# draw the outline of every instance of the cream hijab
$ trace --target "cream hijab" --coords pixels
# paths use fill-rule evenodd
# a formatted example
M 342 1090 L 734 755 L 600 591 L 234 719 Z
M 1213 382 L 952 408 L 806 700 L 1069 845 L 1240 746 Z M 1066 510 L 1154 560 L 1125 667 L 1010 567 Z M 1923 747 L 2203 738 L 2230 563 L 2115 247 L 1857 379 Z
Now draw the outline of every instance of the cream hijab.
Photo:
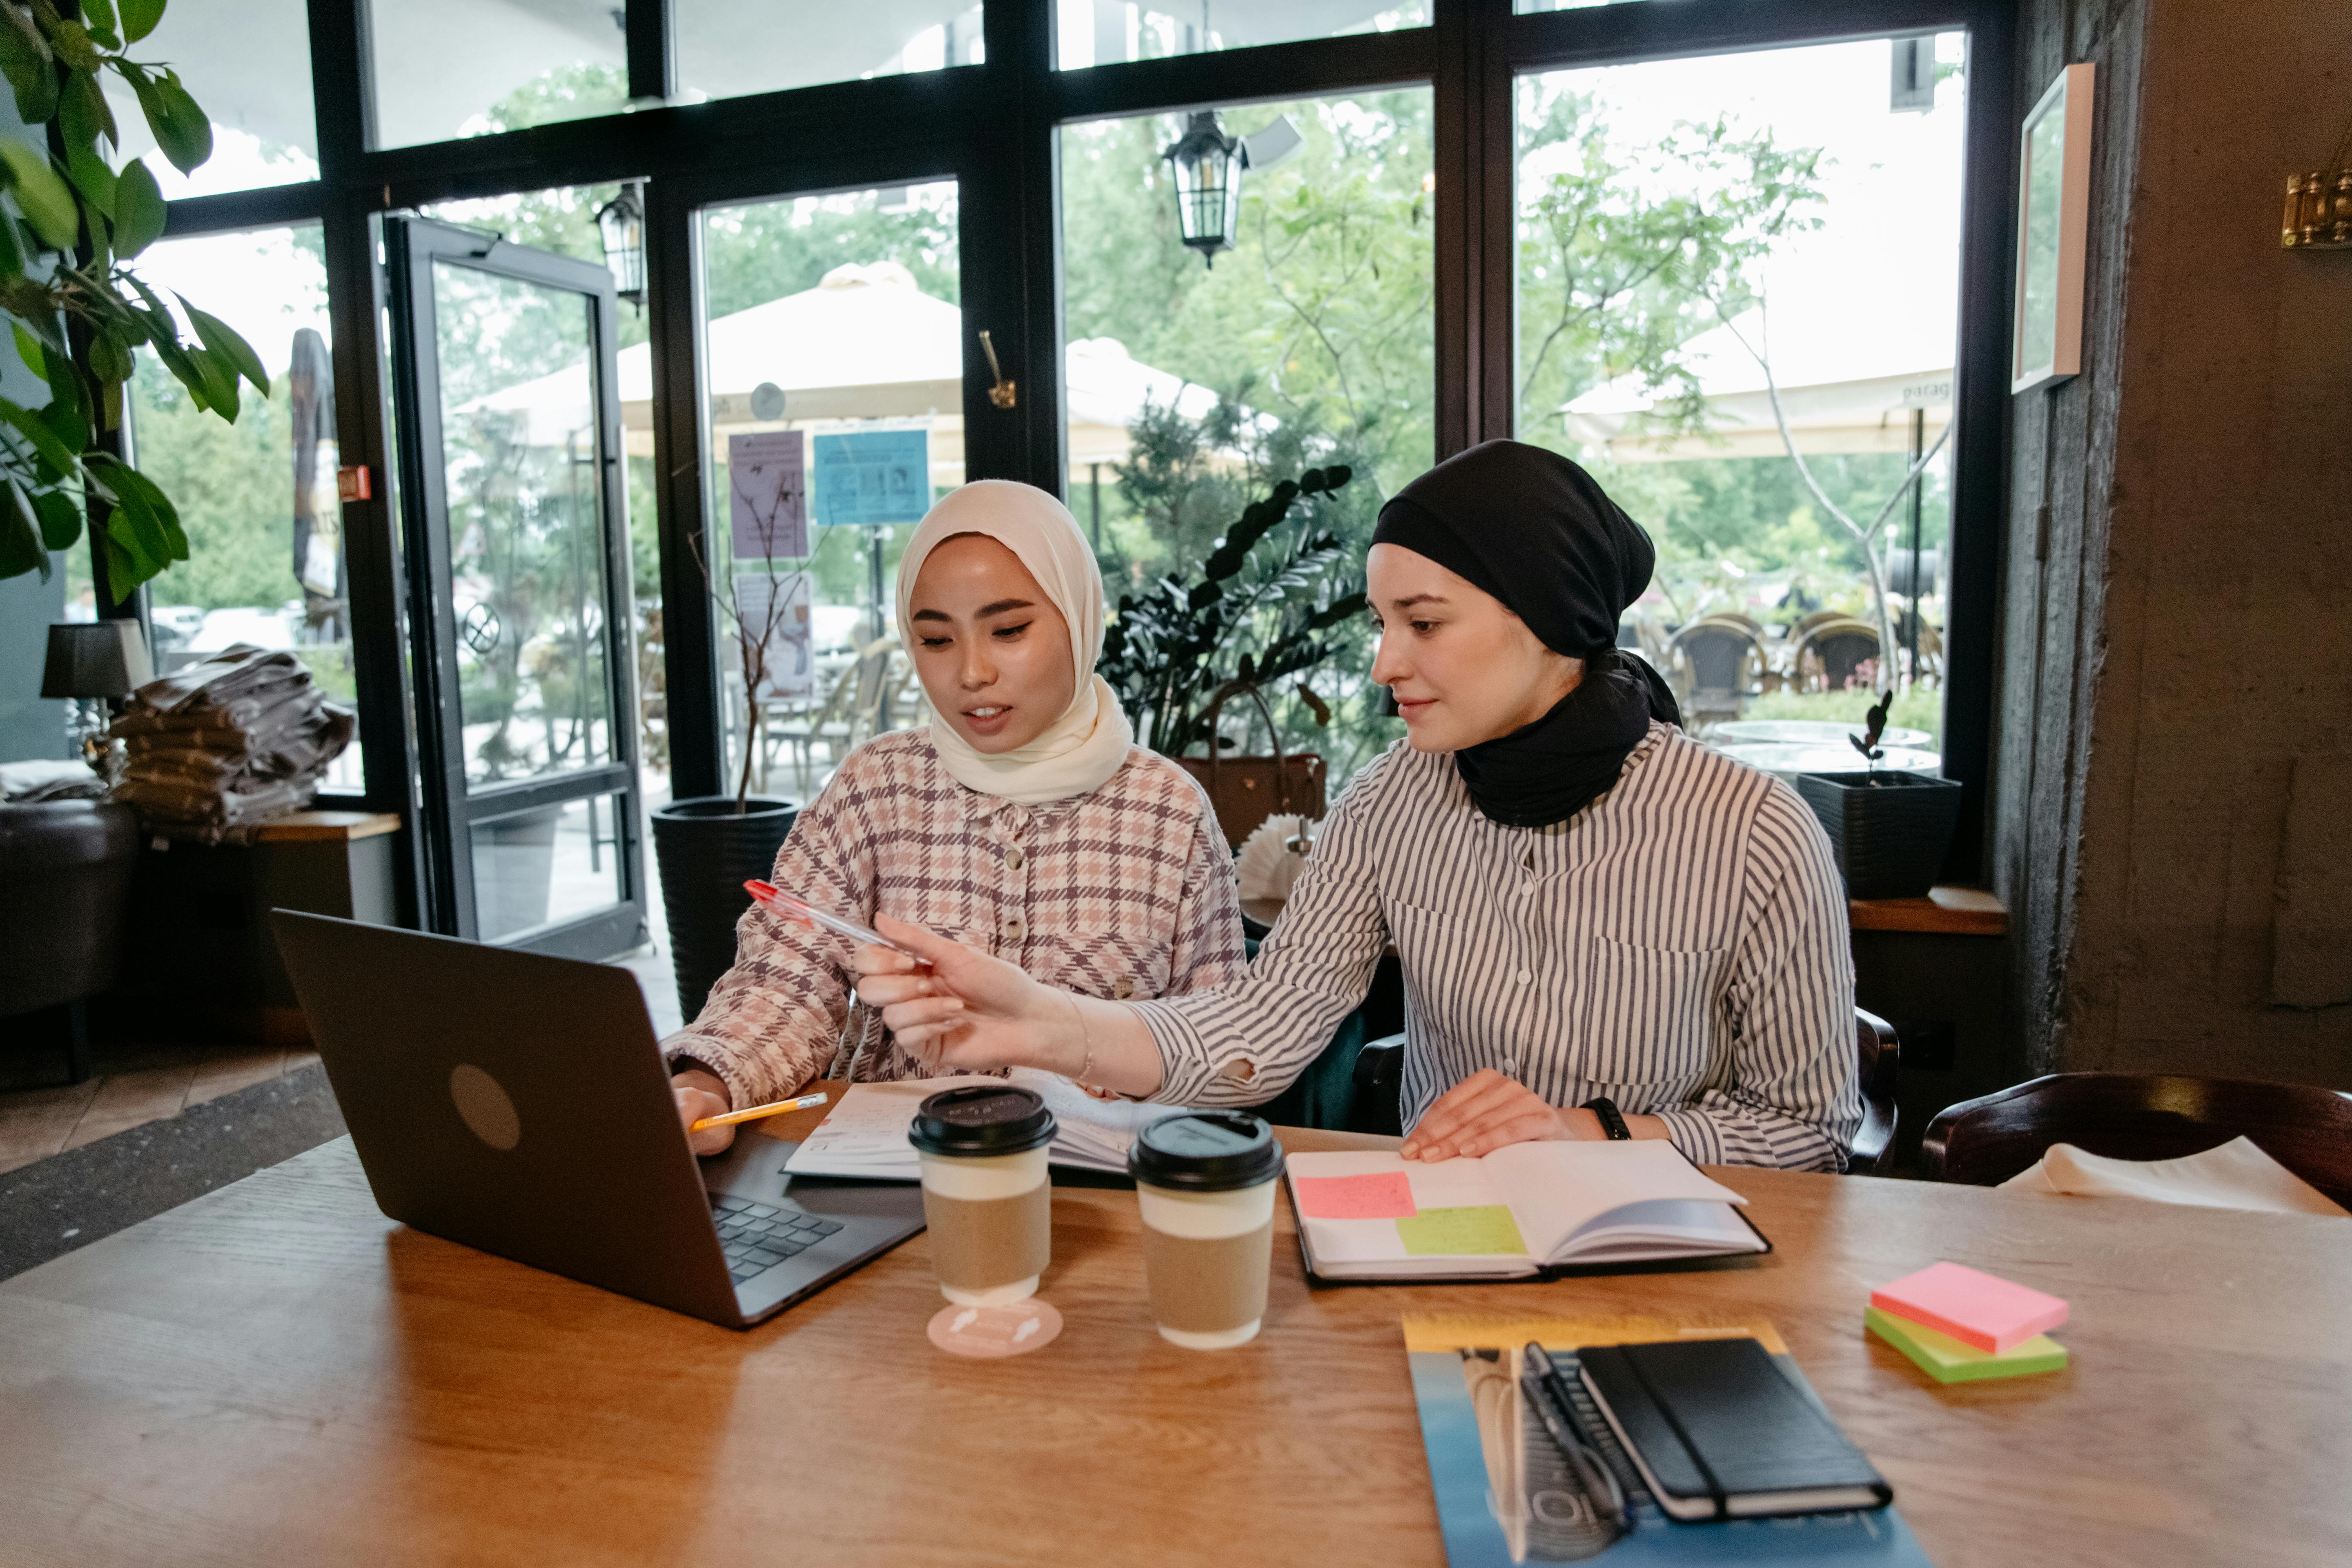
M 929 552 L 954 535 L 977 534 L 994 539 L 1014 553 L 1067 623 L 1077 680 L 1070 707 L 1033 741 L 1006 753 L 990 754 L 978 751 L 935 711 L 929 732 L 938 754 L 952 777 L 972 790 L 1022 804 L 1040 804 L 1089 793 L 1108 780 L 1124 763 L 1133 732 L 1108 683 L 1094 671 L 1103 640 L 1105 590 L 1097 562 L 1073 516 L 1054 496 L 1027 485 L 1005 480 L 979 480 L 959 489 L 934 506 L 911 538 L 897 570 L 897 620 L 902 645 L 911 652 L 918 644 L 911 620 L 913 588 Z

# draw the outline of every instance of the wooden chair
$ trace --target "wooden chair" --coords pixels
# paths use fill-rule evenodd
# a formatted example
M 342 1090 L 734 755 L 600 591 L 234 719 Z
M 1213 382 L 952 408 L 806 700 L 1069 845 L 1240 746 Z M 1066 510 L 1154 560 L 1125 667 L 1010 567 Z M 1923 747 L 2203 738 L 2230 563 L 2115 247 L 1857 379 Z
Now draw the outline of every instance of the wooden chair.
M 1892 1024 L 1874 1014 L 1856 1007 L 1858 1079 L 1864 1102 L 1864 1119 L 1849 1154 L 1847 1174 L 1884 1174 L 1891 1168 L 1892 1148 L 1898 1123 L 1896 1087 L 1900 1044 Z
M 1887 1168 L 1897 1124 L 1896 1081 L 1899 1049 L 1896 1032 L 1887 1021 L 1857 1007 L 1857 1057 L 1865 1114 L 1849 1155 L 1848 1174 L 1883 1173 Z M 1353 1055 L 1351 1074 L 1353 1095 L 1349 1125 L 1354 1131 L 1401 1131 L 1401 1092 L 1404 1035 L 1398 1033 L 1365 1042 Z
M 2244 1134 L 2290 1171 L 2339 1204 L 2352 1208 L 2352 1094 L 2317 1087 L 2200 1077 L 2084 1072 L 2051 1075 L 1947 1108 L 1931 1120 L 1921 1147 L 1922 1173 L 1931 1179 L 1980 1185 L 1998 1184 L 2032 1165 L 2053 1143 L 2065 1142 L 2099 1156 L 2135 1160 L 2168 1159 L 2200 1152 Z
M 1862 663 L 1878 658 L 1881 651 L 1877 631 L 1866 623 L 1852 617 L 1842 617 L 1814 626 L 1807 630 L 1792 658 L 1792 670 L 1798 689 L 1811 691 L 1835 691 L 1846 689 Z
M 1760 694 L 1766 658 L 1760 629 L 1745 616 L 1706 616 L 1682 626 L 1669 641 L 1664 672 L 1691 728 L 1720 719 L 1737 719 L 1746 699 Z

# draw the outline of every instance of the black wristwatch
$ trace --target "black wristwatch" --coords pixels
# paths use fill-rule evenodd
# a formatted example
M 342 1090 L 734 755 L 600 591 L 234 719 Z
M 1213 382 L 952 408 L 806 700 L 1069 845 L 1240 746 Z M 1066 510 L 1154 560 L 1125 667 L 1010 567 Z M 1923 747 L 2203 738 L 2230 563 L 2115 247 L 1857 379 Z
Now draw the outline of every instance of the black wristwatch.
M 1580 1108 L 1593 1111 L 1601 1124 L 1608 1141 L 1631 1141 L 1633 1136 L 1619 1109 L 1612 1100 L 1605 1097 L 1598 1097 L 1583 1103 Z

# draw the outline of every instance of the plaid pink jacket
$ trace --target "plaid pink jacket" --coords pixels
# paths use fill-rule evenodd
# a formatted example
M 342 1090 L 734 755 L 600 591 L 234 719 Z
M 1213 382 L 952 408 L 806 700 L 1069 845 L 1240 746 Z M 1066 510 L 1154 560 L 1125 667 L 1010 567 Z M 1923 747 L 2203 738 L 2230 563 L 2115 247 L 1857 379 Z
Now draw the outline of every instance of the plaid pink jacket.
M 822 907 L 867 923 L 877 911 L 931 928 L 1016 963 L 1044 983 L 1100 998 L 1145 999 L 1216 987 L 1244 970 L 1234 868 L 1202 789 L 1181 768 L 1139 747 L 1108 781 L 1088 795 L 1036 805 L 1017 805 L 961 786 L 942 767 L 925 731 L 889 733 L 856 749 L 793 826 L 771 879 Z M 739 1108 L 784 1098 L 832 1063 L 848 1013 L 848 941 L 751 906 L 739 922 L 739 954 L 691 1025 L 662 1042 L 666 1055 L 692 1057 L 725 1079 Z M 856 1071 L 861 1079 L 918 1077 L 923 1069 L 876 1024 Z

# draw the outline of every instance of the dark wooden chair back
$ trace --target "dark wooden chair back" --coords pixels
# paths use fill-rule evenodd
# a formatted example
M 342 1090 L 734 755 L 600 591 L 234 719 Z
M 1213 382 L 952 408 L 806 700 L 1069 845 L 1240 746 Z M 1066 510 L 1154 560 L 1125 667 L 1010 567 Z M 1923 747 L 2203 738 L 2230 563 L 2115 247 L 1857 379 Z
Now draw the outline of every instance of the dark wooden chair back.
M 1891 1166 L 1892 1148 L 1897 1126 L 1896 1078 L 1900 1045 L 1892 1024 L 1872 1013 L 1859 1008 L 1855 1009 L 1859 1082 L 1864 1103 L 1864 1119 L 1849 1155 L 1848 1174 L 1884 1174 Z
M 2352 1094 L 2317 1087 L 2189 1076 L 2070 1073 L 2047 1076 L 1943 1110 L 1927 1128 L 1921 1150 L 1922 1173 L 1932 1179 L 1982 1185 L 1997 1184 L 2032 1166 L 2053 1143 L 2064 1142 L 2103 1157 L 2137 1160 L 2175 1158 L 2209 1150 L 2242 1135 L 2338 1204 L 2352 1207 Z

